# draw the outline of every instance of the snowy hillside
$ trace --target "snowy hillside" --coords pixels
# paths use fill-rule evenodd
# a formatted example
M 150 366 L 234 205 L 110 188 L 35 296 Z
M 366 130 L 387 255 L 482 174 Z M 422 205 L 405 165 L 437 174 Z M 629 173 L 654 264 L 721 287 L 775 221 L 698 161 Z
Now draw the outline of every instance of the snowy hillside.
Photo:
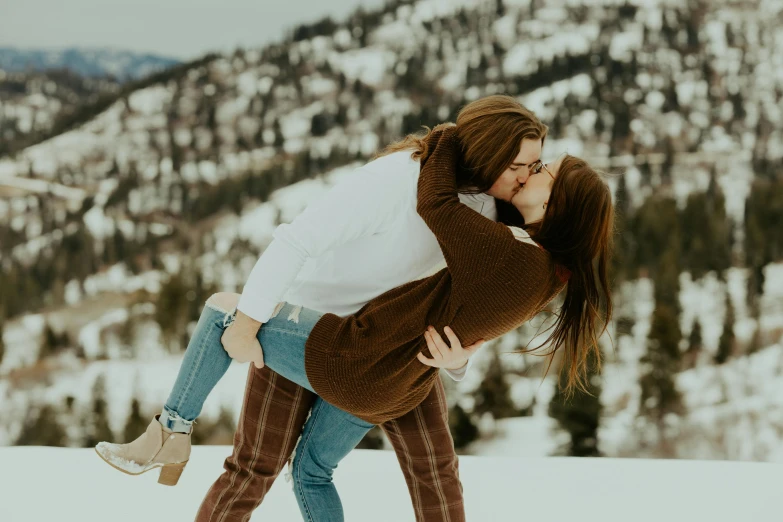
M 707 520 L 714 522 L 776 522 L 780 519 L 779 492 L 782 471 L 779 466 L 756 463 L 553 458 L 463 457 L 460 462 L 460 473 L 464 488 L 467 521 L 497 522 L 528 519 L 544 522 L 579 520 L 585 522 L 624 522 L 630 519 L 640 522 L 689 522 Z M 77 518 L 83 522 L 104 521 L 110 512 L 112 521 L 163 520 L 181 521 L 192 520 L 207 489 L 222 471 L 222 460 L 231 452 L 229 447 L 197 447 L 177 487 L 158 486 L 154 471 L 136 478 L 114 471 L 88 449 L 0 448 L 0 483 L 20 485 L 0 505 L 0 518 L 5 522 L 26 522 Z M 393 452 L 357 450 L 350 454 L 335 472 L 335 483 L 339 488 L 348 521 L 405 522 L 414 520 L 407 489 Z M 293 521 L 301 519 L 289 484 L 280 476 L 251 520 Z M 40 473 L 43 464 L 48 472 Z
M 109 407 L 109 425 L 114 433 L 122 433 L 133 399 L 137 399 L 146 413 L 159 409 L 173 382 L 182 356 L 169 354 L 161 327 L 154 321 L 151 304 L 131 304 L 137 292 L 159 293 L 166 271 L 176 273 L 183 260 L 182 254 L 172 252 L 163 257 L 164 269 L 133 276 L 122 263 L 88 278 L 80 285 L 71 280 L 65 287 L 67 307 L 10 321 L 5 328 L 6 354 L 0 366 L 0 393 L 5 397 L 0 407 L 0 441 L 9 444 L 18 436 L 31 404 L 70 404 L 62 419 L 66 426 L 90 409 L 99 377 L 109 383 L 104 394 Z M 710 276 L 695 284 L 684 274 L 681 299 L 685 312 L 681 320 L 686 331 L 697 318 L 704 327 L 705 359 L 700 366 L 679 374 L 680 387 L 693 414 L 681 419 L 681 457 L 783 461 L 783 346 L 774 343 L 754 354 L 717 368 L 706 361 L 716 351 L 724 310 L 711 296 L 727 292 L 735 299 L 738 318 L 736 330 L 740 340 L 747 342 L 755 327 L 744 306 L 745 271 L 732 268 L 727 285 Z M 250 245 L 238 265 L 247 273 L 256 261 L 256 252 L 268 244 L 277 223 L 288 222 L 356 165 L 351 165 L 314 180 L 301 181 L 272 193 L 267 203 L 247 204 L 240 215 L 227 215 L 212 222 L 208 239 L 213 246 L 193 259 L 206 281 L 213 281 L 218 288 L 240 288 L 243 280 L 226 257 L 234 244 L 241 241 Z M 635 325 L 632 336 L 622 336 L 615 355 L 611 353 L 604 373 L 601 399 L 605 409 L 599 434 L 603 451 L 609 456 L 637 456 L 644 424 L 638 424 L 638 374 L 654 302 L 650 280 L 631 281 L 622 291 L 634 296 L 633 306 Z M 488 455 L 546 456 L 553 453 L 562 439 L 546 409 L 552 394 L 552 378 L 543 383 L 534 374 L 526 375 L 534 358 L 506 354 L 501 358 L 506 369 L 519 374 L 506 376 L 512 401 L 522 410 L 537 403 L 528 417 L 515 424 L 505 421 L 485 422 L 482 429 L 499 440 L 478 441 L 470 451 Z M 453 388 L 452 400 L 472 411 L 472 395 L 480 387 L 494 350 L 509 352 L 531 339 L 535 326 L 529 325 L 493 343 L 476 356 L 478 362 L 465 380 L 455 385 L 446 378 L 447 387 Z M 205 405 L 204 417 L 215 419 L 224 408 L 235 419 L 241 405 L 246 366 L 235 364 Z M 68 350 L 47 359 L 45 383 L 36 384 L 45 323 L 72 331 L 83 361 Z M 779 311 L 783 305 L 783 265 L 769 265 L 761 319 L 763 331 L 775 331 L 779 326 Z M 135 316 L 130 333 L 122 334 L 120 327 Z M 74 444 L 82 433 L 76 430 Z
M 86 78 L 66 70 L 16 72 L 0 68 L 0 151 L 0 157 L 14 152 L 33 142 L 36 137 L 54 131 L 59 124 L 61 133 L 70 118 L 80 118 L 79 112 L 85 107 L 96 102 L 103 97 L 115 97 L 120 90 L 120 86 L 116 80 L 105 78 Z
M 142 79 L 178 64 L 179 60 L 107 49 L 69 49 L 53 51 L 0 48 L 0 156 L 15 152 L 27 145 L 40 141 L 45 137 L 71 129 L 73 120 L 83 120 L 91 114 L 89 108 L 104 100 L 117 97 L 121 91 L 122 83 Z
M 317 22 L 278 44 L 214 56 L 160 74 L 145 85 L 107 100 L 106 109 L 74 119 L 72 129 L 0 159 L 0 394 L 0 446 L 26 443 L 83 446 L 99 434 L 118 439 L 133 431 L 134 400 L 143 417 L 160 407 L 201 304 L 213 290 L 239 290 L 278 223 L 290 221 L 341 177 L 395 138 L 454 117 L 462 105 L 494 92 L 514 95 L 550 125 L 544 160 L 566 150 L 614 173 L 610 180 L 625 217 L 615 322 L 610 328 L 600 394 L 589 422 L 602 455 L 783 461 L 783 240 L 779 239 L 783 167 L 783 83 L 779 1 L 725 1 L 697 4 L 658 1 L 542 2 L 534 0 L 395 0 L 379 11 L 358 12 L 344 23 Z M 542 322 L 538 319 L 484 348 L 465 382 L 448 384 L 452 419 L 463 419 L 461 452 L 542 456 L 562 452 L 565 433 L 548 408 L 556 399 L 554 378 L 541 382 L 541 360 L 508 353 L 527 345 Z M 679 394 L 666 411 L 640 382 L 655 372 L 648 359 L 658 306 L 655 287 L 671 284 L 675 346 L 678 358 L 666 376 Z M 236 365 L 207 406 L 204 425 L 238 415 L 245 369 Z M 33 125 L 40 114 L 5 107 L 7 123 Z M 652 432 L 666 433 L 671 443 L 663 449 Z M 660 259 L 668 240 L 676 247 L 672 258 Z M 696 225 L 716 223 L 708 236 Z M 43 427 L 58 436 L 40 440 Z M 703 245 L 721 247 L 718 256 Z

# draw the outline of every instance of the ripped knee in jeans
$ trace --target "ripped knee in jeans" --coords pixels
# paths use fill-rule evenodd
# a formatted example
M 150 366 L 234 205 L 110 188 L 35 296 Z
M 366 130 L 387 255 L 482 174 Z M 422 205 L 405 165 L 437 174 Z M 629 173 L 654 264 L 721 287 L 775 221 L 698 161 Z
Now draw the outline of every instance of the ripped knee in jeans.
M 235 310 L 239 302 L 240 294 L 229 292 L 219 292 L 212 295 L 206 302 L 207 306 L 220 312 L 226 313 L 230 313 Z

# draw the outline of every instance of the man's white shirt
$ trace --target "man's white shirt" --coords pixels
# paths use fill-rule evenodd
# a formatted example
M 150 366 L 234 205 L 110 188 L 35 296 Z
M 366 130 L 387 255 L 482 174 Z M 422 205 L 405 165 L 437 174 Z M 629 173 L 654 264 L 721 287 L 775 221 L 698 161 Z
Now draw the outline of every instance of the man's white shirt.
M 322 312 L 345 316 L 355 313 L 369 301 L 387 291 L 407 283 L 433 274 L 446 266 L 442 252 L 435 237 L 416 211 L 419 162 L 410 158 L 411 151 L 401 151 L 376 159 L 357 169 L 324 194 L 321 199 L 309 205 L 292 223 L 279 225 L 274 233 L 273 240 L 256 263 L 244 287 L 237 309 L 261 323 L 267 322 L 279 302 L 284 301 Z M 485 194 L 469 195 L 459 194 L 460 201 L 492 220 L 498 220 L 494 198 Z M 468 365 L 457 371 L 445 370 L 453 379 L 461 381 L 471 364 L 469 360 Z

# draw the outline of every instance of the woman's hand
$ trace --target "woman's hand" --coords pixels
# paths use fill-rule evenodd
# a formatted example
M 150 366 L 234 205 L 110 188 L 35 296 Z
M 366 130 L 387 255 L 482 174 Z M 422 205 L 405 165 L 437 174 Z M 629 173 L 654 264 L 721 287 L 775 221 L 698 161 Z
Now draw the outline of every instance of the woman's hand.
M 221 338 L 221 342 L 224 349 L 231 358 L 239 362 L 252 362 L 258 368 L 264 368 L 263 350 L 256 336 L 259 329 L 262 323 L 256 321 L 237 310 L 235 320 L 224 332 Z
M 483 339 L 470 346 L 463 348 L 458 338 L 451 328 L 447 326 L 443 329 L 451 344 L 450 347 L 433 327 L 429 327 L 424 336 L 433 359 L 428 359 L 423 353 L 419 353 L 417 357 L 419 361 L 428 366 L 453 370 L 461 368 L 466 364 L 470 357 L 474 354 L 485 344 Z

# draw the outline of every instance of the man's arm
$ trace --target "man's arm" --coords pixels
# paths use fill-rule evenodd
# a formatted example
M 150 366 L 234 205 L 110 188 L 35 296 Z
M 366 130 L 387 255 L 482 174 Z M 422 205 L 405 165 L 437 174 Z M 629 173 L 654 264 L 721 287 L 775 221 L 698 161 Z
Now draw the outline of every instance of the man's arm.
M 274 239 L 257 262 L 245 285 L 237 309 L 260 325 L 268 320 L 276 306 L 282 299 L 308 258 L 317 257 L 344 243 L 385 230 L 401 213 L 401 209 L 410 202 L 408 180 L 402 173 L 382 170 L 360 169 L 326 193 L 323 198 L 311 205 L 290 224 L 282 224 L 275 230 Z M 241 317 L 238 313 L 237 321 L 247 322 Z

